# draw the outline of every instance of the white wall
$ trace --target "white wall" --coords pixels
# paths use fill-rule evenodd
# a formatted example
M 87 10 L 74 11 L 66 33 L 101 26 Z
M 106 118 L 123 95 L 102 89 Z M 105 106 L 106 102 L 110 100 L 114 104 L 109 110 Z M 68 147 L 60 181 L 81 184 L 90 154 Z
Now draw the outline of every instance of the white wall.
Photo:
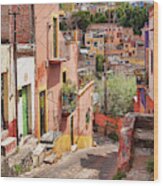
M 34 104 L 34 95 L 35 81 L 34 74 L 35 76 L 34 61 L 34 57 L 30 57 L 24 56 L 25 57 L 18 58 L 17 63 L 17 68 L 18 78 L 17 76 L 18 84 L 18 90 L 22 89 L 23 86 L 30 85 L 31 87 L 31 114 L 32 120 L 31 118 L 32 124 L 32 132 L 34 132 L 34 119 L 35 115 Z M 19 135 L 22 134 L 23 134 L 22 111 L 22 106 L 21 99 L 19 99 L 18 108 L 18 117 Z
M 1 66 L 0 70 L 2 74 L 3 73 L 7 72 L 8 74 L 8 120 L 9 124 L 16 118 L 15 109 L 15 86 L 14 71 L 13 54 L 13 49 L 12 45 L 6 44 L 2 44 L 1 47 Z

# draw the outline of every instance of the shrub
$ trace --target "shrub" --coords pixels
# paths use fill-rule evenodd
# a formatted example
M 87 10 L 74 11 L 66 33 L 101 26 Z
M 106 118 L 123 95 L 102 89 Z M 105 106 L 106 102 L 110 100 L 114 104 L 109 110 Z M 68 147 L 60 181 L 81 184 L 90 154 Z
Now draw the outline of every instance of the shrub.
M 118 142 L 119 138 L 116 132 L 113 132 L 109 134 L 108 137 L 115 142 Z
M 17 175 L 21 174 L 23 170 L 22 165 L 18 164 L 17 163 L 14 167 L 14 171 L 16 174 Z
M 154 171 L 154 160 L 152 159 L 153 160 L 148 160 L 147 163 L 147 167 L 146 168 L 149 173 L 153 173 Z
M 121 180 L 121 179 L 126 177 L 126 174 L 124 172 L 118 171 L 116 175 L 114 175 L 112 179 L 115 180 Z

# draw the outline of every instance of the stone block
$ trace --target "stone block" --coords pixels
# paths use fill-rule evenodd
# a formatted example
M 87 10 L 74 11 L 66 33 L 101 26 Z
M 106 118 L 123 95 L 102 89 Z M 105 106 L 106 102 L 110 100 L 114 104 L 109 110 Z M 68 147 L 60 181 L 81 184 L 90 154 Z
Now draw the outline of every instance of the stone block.
M 17 147 L 16 138 L 14 137 L 7 137 L 3 142 L 2 140 L 1 147 L 1 154 L 4 156 L 9 156 L 14 153 L 16 152 Z

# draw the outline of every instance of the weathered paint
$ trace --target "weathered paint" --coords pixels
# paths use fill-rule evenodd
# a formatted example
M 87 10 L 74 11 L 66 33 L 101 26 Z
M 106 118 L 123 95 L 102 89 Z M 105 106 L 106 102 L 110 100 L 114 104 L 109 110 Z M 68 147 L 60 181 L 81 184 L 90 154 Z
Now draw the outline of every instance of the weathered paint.
M 28 132 L 27 127 L 29 123 L 31 131 L 33 133 L 34 133 L 34 129 L 35 113 L 34 105 L 35 79 L 35 66 L 34 57 L 30 56 L 23 56 L 17 59 L 17 60 L 18 86 L 18 90 L 21 91 L 22 91 L 22 96 L 19 96 L 18 103 L 18 130 L 19 136 L 23 134 L 26 135 Z M 29 122 L 25 127 L 25 124 L 23 123 L 26 123 L 27 113 Z M 28 106 L 28 110 L 26 110 L 27 108 Z
M 16 122 L 15 105 L 15 86 L 14 71 L 13 54 L 13 50 L 12 45 L 7 44 L 3 44 L 2 46 L 1 44 L 1 74 L 4 73 L 8 73 L 7 83 L 8 91 L 8 106 L 8 124 L 9 136 L 16 136 Z
M 71 150 L 71 139 L 70 135 L 62 135 L 62 136 L 58 138 L 55 144 L 56 144 L 53 150 L 54 151 L 58 153 L 58 154 L 62 154 L 63 153 Z M 78 142 L 74 144 L 77 144 L 78 149 L 80 149 L 87 148 L 92 146 L 93 140 L 92 136 L 77 136 L 75 134 L 74 138 L 74 141 L 76 141 Z
M 22 104 L 23 108 L 22 106 L 23 114 L 23 123 L 20 125 L 23 125 L 23 134 L 24 136 L 28 134 L 28 99 L 27 101 L 28 97 L 27 94 L 27 90 L 28 89 L 24 88 L 22 90 Z
M 35 4 L 34 7 L 36 19 L 35 25 L 36 49 L 36 63 L 35 86 L 35 134 L 39 139 L 40 137 L 40 126 L 39 95 L 41 91 L 45 90 L 46 94 L 46 101 L 45 99 L 46 104 L 45 108 L 46 112 L 46 131 L 51 130 L 56 130 L 59 122 L 61 113 L 60 110 L 60 101 L 59 97 L 60 93 L 60 65 L 48 65 L 48 60 L 50 59 L 54 59 L 53 52 L 53 17 L 57 18 L 58 20 L 58 16 L 59 8 L 57 4 L 49 4 L 45 6 L 40 4 Z M 58 35 L 59 23 L 57 19 L 57 29 L 56 27 L 57 35 L 57 47 L 60 47 L 59 46 Z M 59 49 L 57 48 L 57 56 L 59 56 Z M 50 14 L 48 13 L 51 12 Z

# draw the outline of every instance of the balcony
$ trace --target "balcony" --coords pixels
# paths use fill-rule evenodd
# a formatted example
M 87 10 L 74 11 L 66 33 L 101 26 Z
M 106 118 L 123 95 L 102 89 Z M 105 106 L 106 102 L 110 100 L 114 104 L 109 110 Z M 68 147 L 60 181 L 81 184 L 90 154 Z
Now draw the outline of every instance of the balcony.
M 82 89 L 93 80 L 93 75 L 91 71 L 85 70 L 85 68 L 81 69 L 83 70 L 78 71 L 78 80 L 79 84 L 78 82 L 79 86 L 79 90 Z
M 54 59 L 49 59 L 49 64 L 52 65 L 57 65 L 63 63 L 61 62 L 66 62 L 67 61 L 66 58 L 52 58 Z
M 67 116 L 69 115 L 75 110 L 77 102 L 77 90 L 76 85 L 74 85 L 71 81 L 67 81 L 67 82 L 63 84 L 62 89 L 62 115 Z

